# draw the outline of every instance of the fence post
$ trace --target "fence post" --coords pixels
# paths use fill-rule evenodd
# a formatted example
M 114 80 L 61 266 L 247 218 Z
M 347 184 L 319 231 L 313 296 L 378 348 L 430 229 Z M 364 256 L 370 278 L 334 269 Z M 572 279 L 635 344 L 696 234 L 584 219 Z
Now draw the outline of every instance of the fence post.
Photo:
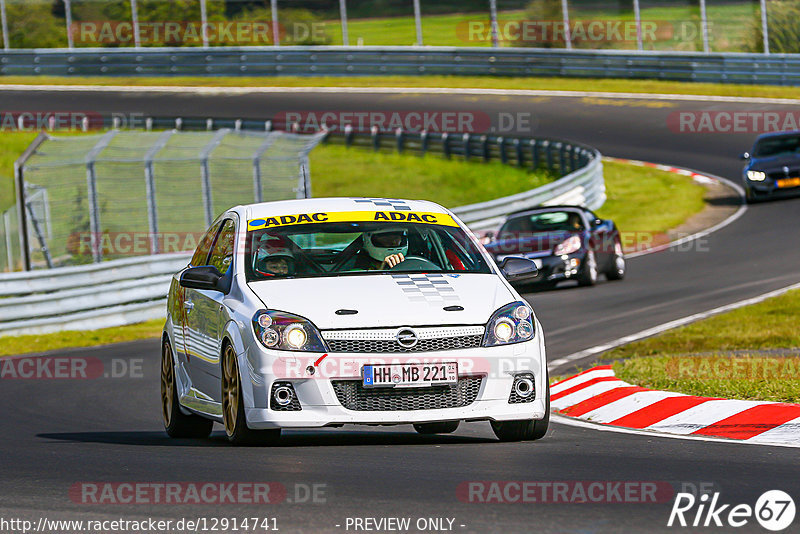
M 139 27 L 138 11 L 137 4 L 137 0 L 130 0 L 131 8 L 131 13 L 135 48 L 140 48 L 141 44 L 140 40 Z
M 145 155 L 145 166 L 146 196 L 148 219 L 150 238 L 150 248 L 151 254 L 159 254 L 158 234 L 159 230 L 153 165 L 153 161 L 158 152 L 165 146 L 174 131 L 164 131 L 159 136 L 157 140 Z
M 496 48 L 499 47 L 498 27 L 497 16 L 497 11 L 496 0 L 489 0 L 490 8 L 490 17 L 491 31 L 492 47 Z
M 485 162 L 489 162 L 491 158 L 491 155 L 489 147 L 489 140 L 487 135 L 481 135 L 481 143 L 482 157 Z
M 280 33 L 278 25 L 278 11 L 277 0 L 271 0 L 270 3 L 272 24 L 273 46 L 280 46 Z
M 767 10 L 766 0 L 760 0 L 761 21 L 762 33 L 763 45 L 765 54 L 770 54 L 769 45 L 768 13 Z
M 71 0 L 63 0 L 65 9 L 65 18 L 67 34 L 68 48 L 73 50 L 74 46 L 74 40 L 72 32 L 72 21 Z
M 703 45 L 703 52 L 708 54 L 709 50 L 709 44 L 708 25 L 706 5 L 706 0 L 699 0 L 701 20 L 701 25 Z
M 37 219 L 31 202 L 26 202 L 26 206 L 29 211 L 34 232 L 40 244 L 41 250 L 45 258 L 45 261 L 48 269 L 53 269 L 53 263 L 44 235 Z
M 8 28 L 6 8 L 5 0 L 0 0 L 0 25 L 2 26 L 3 40 L 3 45 L 5 50 L 8 50 L 10 48 L 10 44 L 8 32 Z
M 46 133 L 40 132 L 33 142 L 28 146 L 20 157 L 14 162 L 14 170 L 16 182 L 17 202 L 17 213 L 19 228 L 18 230 L 23 266 L 24 271 L 31 271 L 30 244 L 27 228 L 26 197 L 24 174 L 24 166 L 28 160 L 35 152 L 49 137 Z
M 212 151 L 219 145 L 222 140 L 230 131 L 229 129 L 220 129 L 215 134 L 211 140 L 203 149 L 200 154 L 201 164 L 201 181 L 204 209 L 206 222 L 206 226 L 210 226 L 214 219 L 213 210 L 213 205 L 212 188 L 210 180 L 209 158 Z
M 404 136 L 402 128 L 397 127 L 395 131 L 396 143 L 396 147 L 398 154 L 403 153 L 404 143 Z
M 101 233 L 99 202 L 97 190 L 97 185 L 95 167 L 95 162 L 97 157 L 108 145 L 113 138 L 118 132 L 117 130 L 111 130 L 102 136 L 98 142 L 89 152 L 86 157 L 87 179 L 87 194 L 89 213 L 89 220 L 93 260 L 94 264 L 102 261 L 102 249 L 100 241 L 100 231 Z
M 346 0 L 339 0 L 340 15 L 342 36 L 343 46 L 349 46 L 348 21 L 346 4 Z
M 568 0 L 561 0 L 562 8 L 562 12 L 564 27 L 564 31 L 566 47 L 568 49 L 572 49 L 572 40 L 570 24 L 569 11 Z
M 470 147 L 471 137 L 469 133 L 464 133 L 462 137 L 462 141 L 464 154 L 464 159 L 468 161 L 470 158 Z
M 559 142 L 558 144 L 559 170 L 562 176 L 567 175 L 565 152 L 565 148 L 564 143 Z
M 10 229 L 10 223 L 9 219 L 10 211 L 3 212 L 3 220 L 6 248 L 7 261 L 8 267 L 8 271 L 14 271 L 13 264 L 13 256 L 11 236 L 9 229 Z
M 273 143 L 276 137 L 276 134 L 269 133 L 261 144 L 253 154 L 253 175 L 254 197 L 255 202 L 259 203 L 263 202 L 263 194 L 261 174 L 260 160 L 265 152 Z
M 545 157 L 546 165 L 547 169 L 552 171 L 554 167 L 553 161 L 552 148 L 551 144 L 549 140 L 545 140 L 542 144 L 545 152 Z
M 209 48 L 208 28 L 207 5 L 207 0 L 200 0 L 201 20 L 201 28 L 202 36 L 203 48 Z
M 447 132 L 443 133 L 442 133 L 441 137 L 442 145 L 442 149 L 444 154 L 447 159 L 450 159 L 451 153 L 450 155 L 449 139 L 449 135 Z
M 416 30 L 417 42 L 416 41 L 417 46 L 423 46 L 423 41 L 422 28 L 421 17 L 420 0 L 413 0 L 414 13 Z
M 540 157 L 537 142 L 534 138 L 530 140 L 531 154 L 531 170 L 535 171 L 539 168 L 540 162 Z
M 515 138 L 513 142 L 515 147 L 517 163 L 517 166 L 521 168 L 524 164 L 524 159 L 521 142 L 519 138 Z
M 643 44 L 642 27 L 640 5 L 640 0 L 633 0 L 634 15 L 637 35 L 637 50 L 643 50 Z
M 420 141 L 421 147 L 420 145 L 421 156 L 425 156 L 428 148 L 428 134 L 427 130 L 423 129 L 420 134 Z
M 500 159 L 502 164 L 507 164 L 507 158 L 505 150 L 505 138 L 501 136 L 497 138 L 497 142 L 499 151 Z
M 373 148 L 374 151 L 378 151 L 380 147 L 379 131 L 377 126 L 373 125 L 371 128 L 371 136 Z

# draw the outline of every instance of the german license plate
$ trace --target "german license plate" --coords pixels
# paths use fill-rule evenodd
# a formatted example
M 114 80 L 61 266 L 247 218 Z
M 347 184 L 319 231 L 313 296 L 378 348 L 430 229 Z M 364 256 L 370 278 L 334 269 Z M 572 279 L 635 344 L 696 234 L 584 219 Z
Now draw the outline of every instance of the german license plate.
M 364 365 L 362 369 L 363 373 L 363 387 L 426 387 L 440 385 L 449 385 L 456 384 L 458 380 L 457 362 L 449 363 L 389 364 Z
M 782 188 L 786 188 L 800 186 L 800 177 L 796 177 L 792 178 L 780 179 L 776 181 L 777 187 Z

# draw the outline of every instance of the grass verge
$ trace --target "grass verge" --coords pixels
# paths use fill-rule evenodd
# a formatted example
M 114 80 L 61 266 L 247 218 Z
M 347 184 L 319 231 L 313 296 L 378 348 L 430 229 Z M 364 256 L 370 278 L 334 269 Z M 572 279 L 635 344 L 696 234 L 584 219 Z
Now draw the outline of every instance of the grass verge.
M 1 84 L 44 85 L 81 85 L 138 87 L 155 86 L 250 87 L 343 87 L 468 88 L 613 92 L 646 94 L 667 94 L 800 99 L 800 88 L 779 86 L 677 82 L 654 80 L 644 80 L 535 77 L 444 76 L 431 75 L 427 76 L 359 76 L 355 77 L 331 76 L 308 77 L 298 76 L 244 77 L 70 77 L 44 76 L 1 76 Z
M 67 331 L 48 334 L 0 337 L 0 357 L 14 355 L 63 349 L 67 348 L 96 346 L 159 337 L 164 325 L 164 318 L 131 325 L 88 331 Z
M 616 360 L 614 366 L 617 376 L 623 380 L 645 387 L 702 396 L 789 402 L 800 402 L 800 332 L 797 328 L 797 318 L 800 314 L 800 290 L 796 290 L 757 304 L 739 309 L 686 326 L 660 335 L 623 346 L 604 354 L 603 358 Z M 786 351 L 778 355 L 773 352 L 779 350 Z

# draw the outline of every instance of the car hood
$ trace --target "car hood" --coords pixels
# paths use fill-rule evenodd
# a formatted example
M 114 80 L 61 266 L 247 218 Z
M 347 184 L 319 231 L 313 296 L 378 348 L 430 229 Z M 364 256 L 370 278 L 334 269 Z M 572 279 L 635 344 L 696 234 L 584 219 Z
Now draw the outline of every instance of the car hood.
M 559 244 L 571 236 L 580 234 L 575 232 L 561 231 L 559 232 L 548 232 L 521 234 L 521 235 L 509 238 L 499 239 L 488 244 L 485 247 L 490 253 L 496 256 L 500 256 L 512 254 L 517 254 L 545 252 L 550 252 Z
M 800 157 L 794 156 L 778 156 L 774 157 L 770 157 L 754 158 L 749 168 L 750 170 L 771 171 L 780 171 L 785 166 L 794 169 L 800 167 Z
M 273 280 L 250 282 L 249 286 L 268 308 L 300 315 L 310 320 L 320 329 L 441 325 L 469 325 L 486 324 L 495 310 L 513 301 L 515 297 L 498 276 L 493 274 L 420 274 L 406 275 L 371 274 L 351 276 Z M 354 315 L 336 315 L 336 310 L 358 310 Z M 462 311 L 444 311 L 446 306 L 462 306 Z

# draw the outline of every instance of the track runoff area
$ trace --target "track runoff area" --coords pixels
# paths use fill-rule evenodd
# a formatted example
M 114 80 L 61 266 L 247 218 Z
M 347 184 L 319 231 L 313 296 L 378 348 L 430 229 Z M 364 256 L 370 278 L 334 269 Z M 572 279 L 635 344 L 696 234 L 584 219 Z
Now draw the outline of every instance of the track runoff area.
M 244 516 L 266 509 L 278 528 L 294 531 L 403 531 L 524 532 L 534 520 L 542 531 L 656 532 L 792 530 L 798 483 L 794 448 L 723 439 L 703 429 L 724 427 L 729 434 L 744 422 L 754 436 L 782 434 L 780 417 L 767 417 L 770 428 L 757 433 L 758 417 L 732 426 L 716 424 L 761 406 L 689 421 L 672 419 L 682 431 L 663 435 L 648 428 L 685 414 L 668 404 L 677 397 L 668 392 L 635 390 L 637 384 L 621 384 L 602 367 L 553 386 L 552 403 L 566 415 L 556 416 L 545 439 L 530 443 L 496 443 L 487 429 L 465 426 L 455 434 L 430 437 L 415 435 L 411 429 L 367 428 L 288 432 L 283 445 L 262 450 L 225 447 L 218 431 L 207 441 L 168 442 L 159 426 L 153 378 L 158 376 L 158 343 L 140 342 L 85 351 L 106 365 L 118 360 L 140 362 L 140 373 L 76 384 L 68 381 L 9 381 L 0 391 L 0 398 L 10 406 L 33 394 L 37 408 L 9 412 L 6 457 L 10 459 L 0 478 L 16 489 L 0 498 L 0 517 L 30 521 L 28 531 L 40 526 L 39 520 L 102 520 L 121 515 L 126 521 L 149 516 L 171 522 L 163 530 L 220 525 L 224 516 Z M 526 295 L 544 324 L 550 365 L 567 372 L 578 365 L 589 369 L 602 350 L 783 289 L 799 281 L 786 266 L 797 265 L 800 258 L 769 221 L 796 221 L 797 200 L 751 206 L 728 224 L 698 238 L 706 245 L 672 254 L 669 248 L 630 259 L 630 276 L 623 283 Z M 309 105 L 371 110 L 426 106 L 453 110 L 473 105 L 488 113 L 533 110 L 541 132 L 597 146 L 604 154 L 691 168 L 737 181 L 741 167 L 734 154 L 750 147 L 754 132 L 701 136 L 673 132 L 668 116 L 675 111 L 700 112 L 721 103 L 664 96 L 562 95 L 527 95 L 390 92 L 349 91 L 303 92 L 301 105 L 294 90 L 229 95 L 209 92 L 92 90 L 92 94 L 55 90 L 5 92 L 20 105 L 34 110 L 45 101 L 64 109 L 90 105 L 105 112 L 124 107 L 152 113 L 213 106 L 235 117 L 247 109 L 276 110 Z M 649 415 L 639 410 L 655 404 L 674 413 L 645 426 Z M 726 101 L 733 111 L 749 111 L 754 106 L 788 106 L 784 103 Z M 715 399 L 691 400 L 692 410 L 721 404 Z M 619 402 L 635 403 L 634 410 L 621 412 Z M 6 522 L 0 530 L 20 527 Z M 105 524 L 106 530 L 128 526 Z M 190 517 L 207 522 L 187 524 Z M 274 525 L 260 521 L 266 532 Z

